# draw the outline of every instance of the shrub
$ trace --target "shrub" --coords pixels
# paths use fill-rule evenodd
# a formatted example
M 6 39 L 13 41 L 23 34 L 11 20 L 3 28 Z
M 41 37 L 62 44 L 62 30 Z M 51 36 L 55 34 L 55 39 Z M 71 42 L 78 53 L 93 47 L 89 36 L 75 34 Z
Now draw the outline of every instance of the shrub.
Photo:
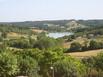
M 81 51 L 82 49 L 82 47 L 80 43 L 76 42 L 75 42 L 71 44 L 69 51 L 72 52 Z

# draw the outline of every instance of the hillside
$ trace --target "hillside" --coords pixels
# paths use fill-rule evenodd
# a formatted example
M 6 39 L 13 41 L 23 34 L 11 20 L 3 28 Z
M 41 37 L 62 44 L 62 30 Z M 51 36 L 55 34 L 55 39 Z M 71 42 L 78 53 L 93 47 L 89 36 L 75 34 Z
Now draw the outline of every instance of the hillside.
M 99 26 L 103 26 L 103 20 L 48 20 L 46 21 L 32 21 L 18 22 L 4 22 L 2 23 L 1 21 L 1 24 L 5 24 L 18 26 L 27 27 L 35 27 L 41 29 L 43 29 L 51 31 L 67 31 L 72 29 L 83 28 L 90 27 Z
M 74 20 L 53 20 L 39 21 L 31 21 L 17 22 L 0 22 L 2 24 L 12 24 L 20 26 L 36 26 L 46 24 L 52 24 L 57 25 L 64 26 L 68 23 L 74 21 L 75 21 L 80 24 L 87 26 L 98 26 L 96 25 L 100 26 L 103 25 L 103 20 L 78 20 L 72 19 Z

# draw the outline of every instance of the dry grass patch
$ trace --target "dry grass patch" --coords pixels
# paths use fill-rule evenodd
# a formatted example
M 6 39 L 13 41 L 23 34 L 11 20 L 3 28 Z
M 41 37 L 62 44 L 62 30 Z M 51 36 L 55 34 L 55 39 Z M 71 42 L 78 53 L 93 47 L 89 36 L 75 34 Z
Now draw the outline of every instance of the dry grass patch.
M 83 52 L 79 52 L 67 53 L 64 55 L 70 55 L 74 57 L 81 58 L 89 57 L 96 56 L 98 55 L 96 54 L 103 52 L 103 49 L 98 49 L 100 50 L 92 50 Z
M 13 32 L 9 32 L 7 35 L 8 38 L 13 39 L 17 39 L 23 37 L 27 37 L 27 35 L 18 33 Z
M 45 30 L 35 29 L 31 29 L 32 31 L 37 33 L 46 32 Z

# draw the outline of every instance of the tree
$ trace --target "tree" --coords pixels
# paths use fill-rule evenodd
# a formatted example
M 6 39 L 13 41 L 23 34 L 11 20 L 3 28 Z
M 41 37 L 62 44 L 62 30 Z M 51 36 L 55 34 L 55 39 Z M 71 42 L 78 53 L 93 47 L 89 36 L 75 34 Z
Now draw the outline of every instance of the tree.
M 72 52 L 81 51 L 82 47 L 80 43 L 76 42 L 75 42 L 71 44 L 69 51 Z
M 103 70 L 103 53 L 98 54 L 95 58 L 95 67 L 99 69 Z
M 86 71 L 85 72 L 86 68 L 85 65 L 81 62 L 78 60 L 76 60 L 71 57 L 65 57 L 64 59 L 58 60 L 55 64 L 54 69 L 55 67 L 55 77 L 83 77 L 84 76 Z
M 87 67 L 86 71 L 87 73 L 87 77 L 97 77 L 97 72 L 95 68 L 96 68 L 95 65 L 96 60 L 95 59 L 94 57 L 90 57 L 82 59 L 82 61 L 85 65 Z M 96 72 L 93 72 L 94 71 Z
M 86 41 L 83 43 L 82 50 L 82 51 L 86 51 L 89 50 L 88 45 L 88 41 Z
M 1 36 L 4 38 L 7 38 L 7 33 L 6 32 L 2 32 Z
M 50 77 L 51 75 L 50 69 L 51 71 L 50 67 L 55 65 L 54 64 L 54 63 L 61 59 L 62 57 L 63 59 L 63 54 L 62 50 L 58 49 L 54 49 L 56 50 L 48 50 L 43 52 L 42 55 L 41 59 L 39 61 L 40 70 L 40 74 L 44 77 Z M 56 51 L 59 50 L 61 51 Z
M 37 73 L 39 68 L 38 63 L 35 59 L 34 57 L 35 57 L 33 53 L 32 54 L 33 50 L 32 52 L 30 51 L 25 51 L 27 50 L 20 52 L 15 53 L 19 56 L 17 56 L 18 61 L 19 73 L 16 75 L 20 75 L 33 77 L 33 76 L 37 77 L 39 75 Z
M 34 48 L 45 49 L 51 48 L 56 46 L 56 42 L 57 43 L 55 39 L 47 37 L 41 37 L 43 38 L 38 38 L 40 39 L 36 41 L 34 45 Z
M 86 65 L 87 69 L 87 77 L 103 77 L 103 53 L 99 53 L 97 56 L 93 57 L 85 58 L 82 60 L 85 65 Z M 93 72 L 94 71 L 96 72 Z
M 11 47 L 22 48 L 22 49 L 26 48 L 30 48 L 31 46 L 29 41 L 25 39 L 19 39 L 15 40 L 10 40 L 9 43 L 10 48 Z
M 10 77 L 15 75 L 18 71 L 17 59 L 15 55 L 14 55 L 9 52 L 4 52 L 0 53 L 0 77 Z
M 101 43 L 98 42 L 94 40 L 91 40 L 89 46 L 90 44 L 89 48 L 93 50 L 94 49 L 98 49 L 102 46 Z

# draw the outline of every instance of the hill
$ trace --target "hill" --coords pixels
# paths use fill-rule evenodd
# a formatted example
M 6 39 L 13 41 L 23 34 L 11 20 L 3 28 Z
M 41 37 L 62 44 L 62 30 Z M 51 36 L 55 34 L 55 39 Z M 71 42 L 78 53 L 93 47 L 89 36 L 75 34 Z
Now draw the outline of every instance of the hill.
M 68 23 L 74 21 L 75 21 L 80 24 L 87 26 L 98 26 L 96 25 L 100 26 L 103 25 L 103 20 L 77 20 L 73 19 L 71 20 L 53 20 L 39 21 L 31 21 L 17 22 L 1 22 L 1 24 L 12 24 L 20 26 L 41 26 L 45 24 L 52 24 L 57 25 L 64 26 Z
M 54 33 L 54 31 L 61 32 L 74 30 L 79 29 L 84 29 L 90 27 L 88 28 L 93 27 L 98 27 L 103 26 L 103 20 L 77 20 L 71 19 L 73 20 L 53 20 L 39 21 L 31 21 L 17 22 L 1 22 L 0 24 L 13 25 L 21 27 L 27 27 L 31 28 L 32 26 L 32 28 L 41 29 L 49 31 L 53 31 Z

